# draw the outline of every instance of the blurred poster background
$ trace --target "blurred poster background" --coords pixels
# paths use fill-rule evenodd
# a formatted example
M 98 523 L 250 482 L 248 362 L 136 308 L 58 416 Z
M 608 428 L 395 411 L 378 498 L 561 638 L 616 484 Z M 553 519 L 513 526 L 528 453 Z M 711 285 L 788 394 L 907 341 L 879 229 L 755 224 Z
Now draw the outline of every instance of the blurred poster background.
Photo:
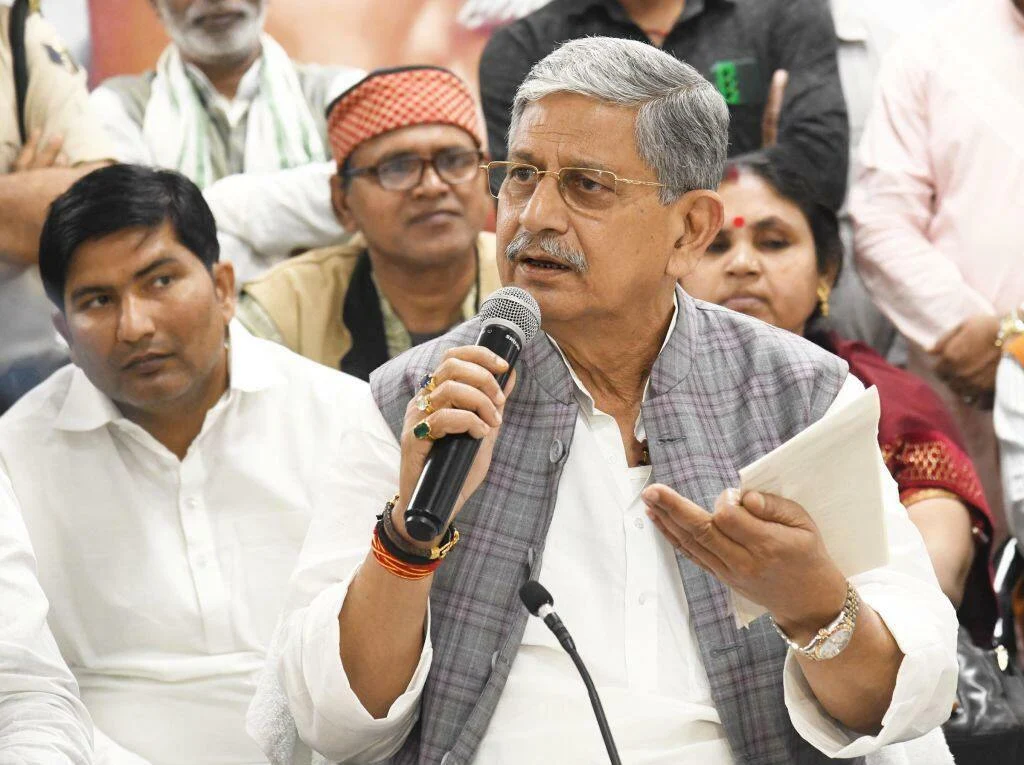
M 412 64 L 432 64 L 450 67 L 466 79 L 475 91 L 479 56 L 493 27 L 542 5 L 545 0 L 270 0 L 267 29 L 296 60 L 329 64 L 347 64 L 365 69 Z M 43 9 L 48 19 L 58 27 L 74 53 L 88 63 L 92 86 L 111 75 L 140 72 L 152 67 L 167 41 L 150 0 L 44 0 Z

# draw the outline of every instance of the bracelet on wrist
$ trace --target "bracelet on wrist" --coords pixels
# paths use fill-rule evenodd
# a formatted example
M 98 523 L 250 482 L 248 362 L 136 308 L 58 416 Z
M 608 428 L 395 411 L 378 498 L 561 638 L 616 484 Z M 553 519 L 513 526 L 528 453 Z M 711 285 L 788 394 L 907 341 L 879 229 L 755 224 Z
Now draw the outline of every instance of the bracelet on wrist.
M 454 524 L 450 524 L 439 544 L 431 549 L 414 545 L 402 537 L 394 527 L 392 513 L 400 495 L 396 495 L 386 503 L 375 527 L 371 549 L 378 562 L 396 576 L 407 579 L 420 579 L 433 572 L 459 540 L 460 534 Z
M 450 524 L 437 546 L 429 548 L 414 544 L 403 537 L 394 526 L 392 514 L 399 498 L 397 493 L 385 505 L 381 514 L 377 516 L 378 522 L 382 527 L 383 535 L 392 546 L 405 555 L 410 557 L 410 562 L 428 562 L 444 558 L 452 547 L 458 542 L 459 533 L 454 524 Z
M 408 580 L 420 580 L 433 573 L 440 565 L 443 560 L 439 559 L 425 564 L 413 564 L 402 561 L 387 550 L 384 546 L 379 524 L 374 530 L 371 546 L 371 550 L 378 563 L 384 568 L 397 577 Z

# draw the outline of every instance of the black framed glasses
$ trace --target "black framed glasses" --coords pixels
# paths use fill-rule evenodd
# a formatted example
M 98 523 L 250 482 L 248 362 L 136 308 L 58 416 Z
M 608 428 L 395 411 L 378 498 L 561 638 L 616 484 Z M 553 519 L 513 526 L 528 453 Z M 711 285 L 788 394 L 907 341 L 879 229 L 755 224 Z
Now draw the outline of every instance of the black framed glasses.
M 558 170 L 541 170 L 530 164 L 502 161 L 493 161 L 479 167 L 487 172 L 489 190 L 493 197 L 514 204 L 525 204 L 533 194 L 544 175 L 551 175 L 555 177 L 562 198 L 568 207 L 577 211 L 588 212 L 606 210 L 614 204 L 620 192 L 620 185 L 628 185 L 665 188 L 666 184 L 656 182 L 621 178 L 609 171 L 590 168 L 564 167 Z
M 401 154 L 389 157 L 372 166 L 345 170 L 343 174 L 345 178 L 349 179 L 363 175 L 373 177 L 381 187 L 387 190 L 406 191 L 417 187 L 422 181 L 425 168 L 429 164 L 441 180 L 449 184 L 457 185 L 469 182 L 477 176 L 479 164 L 483 156 L 481 152 L 459 148 L 455 149 L 448 148 L 440 150 L 429 157 L 412 154 Z

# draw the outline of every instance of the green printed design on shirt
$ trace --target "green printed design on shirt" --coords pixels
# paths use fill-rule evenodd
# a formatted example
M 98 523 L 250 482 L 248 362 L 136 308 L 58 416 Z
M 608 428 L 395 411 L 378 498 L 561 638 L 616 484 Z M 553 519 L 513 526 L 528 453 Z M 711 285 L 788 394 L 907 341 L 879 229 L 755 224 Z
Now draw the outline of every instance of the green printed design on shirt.
M 739 84 L 739 80 L 736 62 L 729 60 L 714 63 L 712 69 L 715 85 L 727 104 L 734 105 L 741 103 L 741 94 Z

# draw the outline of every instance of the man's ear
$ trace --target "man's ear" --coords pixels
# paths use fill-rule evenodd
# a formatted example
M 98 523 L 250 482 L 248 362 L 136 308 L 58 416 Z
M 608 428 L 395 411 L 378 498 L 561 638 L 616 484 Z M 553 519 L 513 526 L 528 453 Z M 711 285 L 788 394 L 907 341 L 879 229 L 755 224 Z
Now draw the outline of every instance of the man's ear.
M 724 207 L 720 197 L 716 192 L 708 190 L 695 190 L 686 193 L 674 203 L 676 210 L 675 218 L 678 223 L 674 236 L 672 254 L 668 262 L 667 273 L 677 280 L 689 274 L 696 265 L 708 246 L 713 242 L 724 222 Z
M 348 205 L 348 192 L 345 187 L 345 180 L 336 172 L 331 178 L 331 194 L 332 206 L 337 217 L 343 228 L 350 234 L 357 233 L 360 229 Z
M 225 322 L 228 323 L 235 315 L 237 297 L 233 264 L 227 261 L 221 261 L 214 264 L 211 273 L 214 285 L 216 298 Z
M 68 346 L 72 362 L 76 362 L 75 355 L 75 350 L 65 313 L 60 310 L 54 310 L 51 317 L 53 326 L 64 340 Z

